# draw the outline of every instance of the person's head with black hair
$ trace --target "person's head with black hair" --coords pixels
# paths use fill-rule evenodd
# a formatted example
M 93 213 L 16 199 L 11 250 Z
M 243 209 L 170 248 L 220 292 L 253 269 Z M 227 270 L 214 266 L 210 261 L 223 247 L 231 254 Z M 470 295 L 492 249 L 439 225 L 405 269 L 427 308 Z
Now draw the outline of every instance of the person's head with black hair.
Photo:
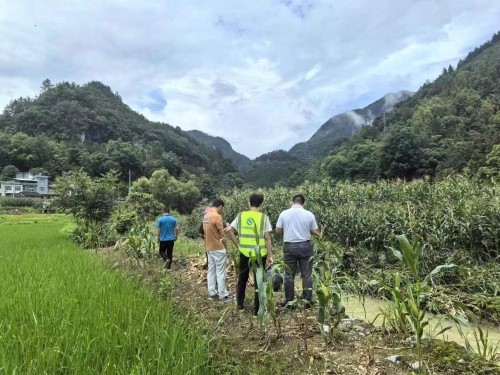
M 292 200 L 293 204 L 297 204 L 304 205 L 305 203 L 305 197 L 301 194 L 297 194 L 293 196 Z
M 254 208 L 260 208 L 264 200 L 264 194 L 254 193 L 250 195 L 249 200 L 250 206 Z
M 224 201 L 218 198 L 215 198 L 212 203 L 212 207 L 216 209 L 219 214 L 220 214 L 224 206 Z
M 170 213 L 171 209 L 169 208 L 171 207 L 165 206 L 163 208 L 163 213 L 168 214 L 166 213 Z

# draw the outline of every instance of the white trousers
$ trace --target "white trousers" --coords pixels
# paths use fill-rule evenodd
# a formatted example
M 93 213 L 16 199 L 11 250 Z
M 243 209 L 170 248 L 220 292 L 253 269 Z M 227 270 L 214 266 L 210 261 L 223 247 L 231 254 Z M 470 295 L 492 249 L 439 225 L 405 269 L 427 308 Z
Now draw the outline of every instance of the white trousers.
M 211 297 L 217 295 L 221 298 L 227 297 L 228 293 L 226 287 L 226 277 L 227 253 L 225 249 L 221 250 L 217 250 L 207 251 L 208 257 L 208 269 L 207 276 L 208 292 Z

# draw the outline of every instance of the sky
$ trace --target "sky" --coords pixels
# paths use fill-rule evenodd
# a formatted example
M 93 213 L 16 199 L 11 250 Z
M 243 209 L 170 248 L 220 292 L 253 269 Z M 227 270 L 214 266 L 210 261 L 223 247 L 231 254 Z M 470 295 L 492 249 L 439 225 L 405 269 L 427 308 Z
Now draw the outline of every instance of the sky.
M 120 94 L 125 103 L 151 120 L 165 122 L 185 130 L 197 129 L 214 136 L 221 136 L 231 143 L 233 149 L 251 158 L 278 149 L 288 149 L 296 143 L 308 140 L 317 129 L 333 115 L 367 105 L 388 93 L 403 90 L 415 91 L 426 81 L 435 79 L 445 66 L 454 65 L 471 50 L 490 39 L 500 28 L 500 0 L 255 0 L 250 1 L 216 0 L 183 1 L 175 0 L 46 0 L 42 1 L 0 0 L 0 109 L 16 98 L 38 95 L 42 80 L 48 78 L 54 83 L 66 81 L 82 84 L 96 80 L 104 83 Z

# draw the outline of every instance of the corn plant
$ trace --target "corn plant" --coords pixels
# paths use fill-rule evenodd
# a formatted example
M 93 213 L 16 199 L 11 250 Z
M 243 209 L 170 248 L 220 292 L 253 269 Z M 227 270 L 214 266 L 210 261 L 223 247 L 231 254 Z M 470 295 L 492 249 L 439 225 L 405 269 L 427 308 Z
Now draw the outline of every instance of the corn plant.
M 341 320 L 342 298 L 342 291 L 339 282 L 342 278 L 339 273 L 336 267 L 342 259 L 340 252 L 334 244 L 315 237 L 313 240 L 315 244 L 316 253 L 314 257 L 315 265 L 313 272 L 314 286 L 313 291 L 319 305 L 318 314 L 316 320 L 321 335 L 326 343 L 331 342 L 333 331 L 331 328 L 337 328 Z
M 473 259 L 490 259 L 500 255 L 500 237 L 498 229 L 500 225 L 500 196 L 496 181 L 489 182 L 462 176 L 453 176 L 436 182 L 431 182 L 424 179 L 410 182 L 398 181 L 381 181 L 374 183 L 334 183 L 326 181 L 319 183 L 306 183 L 299 188 L 307 198 L 307 206 L 316 216 L 317 220 L 325 229 L 325 239 L 349 247 L 364 247 L 376 253 L 386 251 L 391 245 L 395 235 L 399 233 L 406 233 L 411 237 L 420 236 L 425 243 L 427 256 L 421 259 L 421 267 L 424 272 L 430 272 L 437 265 L 445 263 L 447 258 L 454 253 L 466 249 Z M 266 203 L 265 210 L 272 222 L 276 222 L 280 212 L 284 208 L 295 191 L 280 187 L 266 191 Z M 229 216 L 234 216 L 245 207 L 249 191 L 241 190 L 225 198 L 225 210 Z
M 392 324 L 392 328 L 405 332 L 411 331 L 415 336 L 417 349 L 421 355 L 421 345 L 425 327 L 429 324 L 429 320 L 425 316 L 425 312 L 422 299 L 424 290 L 433 276 L 437 274 L 446 268 L 457 267 L 453 264 L 440 265 L 422 279 L 420 272 L 420 258 L 422 247 L 421 240 L 417 237 L 411 245 L 405 235 L 399 235 L 395 237 L 399 243 L 401 251 L 391 248 L 394 255 L 400 262 L 403 266 L 405 270 L 404 277 L 401 273 L 397 272 L 395 276 L 395 281 L 393 287 L 384 287 L 390 294 L 389 308 L 381 310 L 384 319 L 384 323 L 388 323 Z M 437 333 L 438 336 L 450 327 L 446 327 L 442 332 Z M 402 286 L 402 276 L 405 280 Z
M 150 225 L 144 224 L 136 223 L 130 230 L 124 242 L 124 247 L 126 252 L 137 260 L 144 258 L 151 258 L 154 256 L 156 245 L 156 237 L 154 231 Z
M 265 266 L 260 252 L 257 229 L 255 227 L 257 243 L 255 247 L 255 258 L 253 257 L 250 258 L 251 262 L 251 266 L 255 276 L 255 287 L 257 288 L 257 292 L 259 301 L 259 309 L 257 313 L 257 318 L 259 325 L 263 328 L 266 323 L 268 315 L 268 293 L 267 291 L 269 286 L 272 292 L 272 287 L 266 279 L 265 270 Z
M 275 274 L 281 271 L 283 264 L 276 264 L 271 267 L 269 276 L 267 278 L 265 266 L 263 259 L 260 253 L 259 239 L 259 235 L 256 224 L 254 222 L 254 231 L 256 244 L 254 250 L 255 258 L 250 256 L 251 266 L 255 276 L 255 288 L 256 286 L 259 302 L 259 309 L 257 312 L 257 321 L 261 328 L 264 328 L 269 318 L 271 318 L 277 334 L 278 339 L 281 335 L 281 321 L 278 316 L 276 310 L 276 305 L 272 280 Z M 238 266 L 239 264 L 239 257 L 238 259 Z

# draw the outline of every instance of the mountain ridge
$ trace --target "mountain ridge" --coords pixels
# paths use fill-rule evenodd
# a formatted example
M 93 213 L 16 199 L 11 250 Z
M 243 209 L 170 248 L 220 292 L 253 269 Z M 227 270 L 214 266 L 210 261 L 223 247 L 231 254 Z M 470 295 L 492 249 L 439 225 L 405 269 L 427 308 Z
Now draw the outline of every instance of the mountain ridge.
M 220 149 L 223 155 L 228 158 L 232 160 L 235 165 L 240 169 L 247 167 L 251 159 L 244 155 L 239 153 L 234 150 L 229 142 L 223 138 L 218 136 L 212 136 L 199 130 L 189 130 L 185 132 L 198 142 L 214 148 Z

